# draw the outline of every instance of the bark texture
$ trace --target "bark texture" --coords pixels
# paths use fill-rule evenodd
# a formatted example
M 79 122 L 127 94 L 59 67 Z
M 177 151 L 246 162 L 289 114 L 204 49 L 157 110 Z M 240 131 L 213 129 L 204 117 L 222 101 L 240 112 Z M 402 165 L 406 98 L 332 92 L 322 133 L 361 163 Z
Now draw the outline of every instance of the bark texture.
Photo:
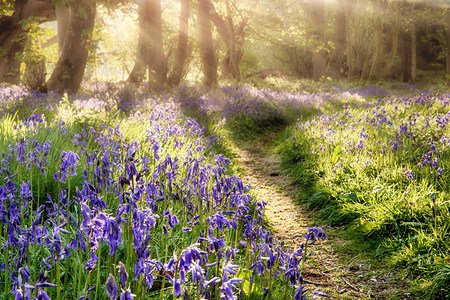
M 168 79 L 168 84 L 171 86 L 177 86 L 180 82 L 183 75 L 187 57 L 188 36 L 188 32 L 190 9 L 190 0 L 181 0 L 181 8 L 179 20 L 179 29 L 177 47 L 175 59 L 173 69 Z
M 34 17 L 38 17 L 40 19 L 36 21 L 41 23 L 55 19 L 55 12 L 52 3 L 34 0 L 15 1 L 14 12 L 12 16 L 4 16 L 0 17 L 0 82 L 5 82 L 14 84 L 18 84 L 20 81 L 20 66 L 22 61 L 21 54 L 24 50 L 25 42 L 21 37 L 28 31 L 21 26 L 20 21 Z
M 213 86 L 217 84 L 217 62 L 214 51 L 214 47 L 213 43 L 212 32 L 209 9 L 209 0 L 198 0 L 198 11 L 199 33 L 199 40 L 200 52 L 202 63 L 203 75 L 204 73 L 203 84 L 209 87 Z
M 70 93 L 76 93 L 80 86 L 83 77 L 88 56 L 88 43 L 94 26 L 96 10 L 96 2 L 91 2 L 83 1 L 83 6 L 70 7 L 70 19 L 68 28 L 60 56 L 52 74 L 46 85 L 49 90 L 57 91 L 61 93 L 66 91 Z

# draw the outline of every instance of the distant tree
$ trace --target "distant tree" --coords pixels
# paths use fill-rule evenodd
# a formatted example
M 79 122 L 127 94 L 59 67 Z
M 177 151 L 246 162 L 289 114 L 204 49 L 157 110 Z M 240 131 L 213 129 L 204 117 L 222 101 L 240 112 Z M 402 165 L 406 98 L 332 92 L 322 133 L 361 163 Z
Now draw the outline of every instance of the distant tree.
M 327 68 L 327 75 L 335 79 L 339 79 L 341 76 L 341 71 L 345 57 L 346 40 L 347 30 L 347 18 L 345 0 L 338 0 L 337 11 L 335 16 L 334 27 L 334 48 L 331 53 L 329 62 Z
M 203 83 L 204 85 L 209 87 L 213 86 L 217 84 L 217 62 L 214 50 L 211 21 L 210 18 L 210 0 L 198 0 L 198 11 L 199 33 L 199 45 L 202 64 L 203 74 L 204 74 Z
M 244 53 L 243 49 L 245 41 L 244 30 L 254 10 L 246 13 L 240 11 L 235 2 L 229 0 L 225 0 L 226 15 L 223 17 L 218 13 L 211 0 L 205 1 L 209 8 L 210 19 L 214 24 L 222 40 L 225 44 L 227 48 L 227 51 L 223 59 L 222 64 L 223 76 L 226 77 L 230 75 L 239 82 L 241 77 L 239 65 Z M 254 3 L 252 8 L 255 9 L 259 1 Z M 235 19 L 240 18 L 240 21 L 236 26 Z
M 13 10 L 12 15 L 4 15 L 0 17 L 0 82 L 6 82 L 16 84 L 20 83 L 20 66 L 22 62 L 22 53 L 24 50 L 26 37 L 29 27 L 24 23 L 25 21 L 32 22 L 41 23 L 55 19 L 55 11 L 52 3 L 36 0 L 18 0 L 14 1 L 7 1 L 3 4 L 8 4 Z
M 447 45 L 446 64 L 446 74 L 447 78 L 446 83 L 447 81 L 447 86 L 450 86 L 450 6 L 449 8 L 447 4 L 446 13 L 447 32 Z
M 147 72 L 148 74 L 148 80 L 149 88 L 154 89 L 159 89 L 166 83 L 167 73 L 167 59 L 164 53 L 162 28 L 161 9 L 161 0 L 138 0 L 138 6 L 139 28 L 138 47 L 134 66 L 127 80 L 128 82 L 137 83 L 142 83 Z
M 45 86 L 50 90 L 56 90 L 60 92 L 66 91 L 70 93 L 76 93 L 78 90 L 82 81 L 88 56 L 88 48 L 90 39 L 94 26 L 96 11 L 96 3 L 88 0 L 80 0 L 77 5 L 69 6 L 69 22 L 63 45 L 59 52 L 61 53 L 51 76 Z
M 134 66 L 128 77 L 127 81 L 133 83 L 137 84 L 142 83 L 145 79 L 147 71 L 150 46 L 150 38 L 147 31 L 150 26 L 151 10 L 149 10 L 149 2 L 144 0 L 138 0 L 138 12 L 139 32 L 137 49 L 135 61 Z
M 190 0 L 181 0 L 181 7 L 179 21 L 179 29 L 177 47 L 173 69 L 168 79 L 168 84 L 171 86 L 175 86 L 179 84 L 183 75 L 187 56 L 188 36 L 188 24 L 190 12 Z
M 161 89 L 166 82 L 167 78 L 167 59 L 164 53 L 163 42 L 162 24 L 161 13 L 161 0 L 148 0 L 149 6 L 149 13 L 151 17 L 149 21 L 149 28 L 148 32 L 150 39 L 150 47 L 147 60 L 149 64 L 149 81 L 148 81 L 150 89 Z
M 310 8 L 311 18 L 313 22 L 313 41 L 314 45 L 312 51 L 313 49 L 313 79 L 316 81 L 325 75 L 326 69 L 326 64 L 327 58 L 325 48 L 325 0 L 312 0 L 310 3 Z

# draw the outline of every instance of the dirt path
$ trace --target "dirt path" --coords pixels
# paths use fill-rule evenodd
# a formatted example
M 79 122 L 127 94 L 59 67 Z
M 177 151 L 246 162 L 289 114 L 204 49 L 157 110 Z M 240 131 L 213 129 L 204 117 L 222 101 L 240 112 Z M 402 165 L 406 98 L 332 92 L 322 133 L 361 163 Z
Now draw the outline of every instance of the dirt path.
M 280 172 L 280 158 L 272 144 L 278 134 L 271 134 L 263 140 L 255 141 L 239 147 L 235 147 L 234 151 L 238 154 L 237 160 L 242 169 L 242 175 L 244 183 L 251 184 L 254 196 L 267 202 L 266 209 L 266 214 L 269 224 L 273 229 L 274 234 L 280 241 L 284 241 L 286 246 L 297 249 L 304 241 L 304 236 L 308 228 L 313 226 L 314 216 L 296 203 L 300 189 L 292 183 L 293 179 Z M 339 257 L 334 249 L 349 242 L 338 238 L 339 229 L 327 227 L 322 227 L 328 238 L 308 248 L 311 255 L 303 275 L 308 287 L 314 290 L 318 290 L 328 293 L 331 299 L 389 299 L 396 295 L 398 299 L 410 299 L 408 295 L 402 291 L 402 284 L 398 278 L 393 278 L 391 274 L 371 271 L 372 266 L 361 258 L 357 250 L 345 258 Z

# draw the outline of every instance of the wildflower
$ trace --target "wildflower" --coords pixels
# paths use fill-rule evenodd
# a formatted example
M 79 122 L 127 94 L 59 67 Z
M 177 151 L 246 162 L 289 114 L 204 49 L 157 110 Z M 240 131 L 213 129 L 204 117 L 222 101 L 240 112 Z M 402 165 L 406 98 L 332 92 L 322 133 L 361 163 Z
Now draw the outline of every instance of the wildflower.
M 305 237 L 311 244 L 315 242 L 317 239 L 321 239 L 324 240 L 326 236 L 322 229 L 315 226 L 313 228 L 309 228 Z
M 115 300 L 117 296 L 118 292 L 118 288 L 115 280 L 113 275 L 111 274 L 109 274 L 109 276 L 106 282 L 106 292 L 108 296 L 111 300 Z
M 415 178 L 414 173 L 410 170 L 406 171 L 404 173 L 406 176 L 408 180 L 416 181 Z
M 125 266 L 121 261 L 119 264 L 119 276 L 121 283 L 122 288 L 125 288 L 128 277 L 128 274 L 126 270 Z M 121 294 L 121 298 L 122 300 L 122 296 Z

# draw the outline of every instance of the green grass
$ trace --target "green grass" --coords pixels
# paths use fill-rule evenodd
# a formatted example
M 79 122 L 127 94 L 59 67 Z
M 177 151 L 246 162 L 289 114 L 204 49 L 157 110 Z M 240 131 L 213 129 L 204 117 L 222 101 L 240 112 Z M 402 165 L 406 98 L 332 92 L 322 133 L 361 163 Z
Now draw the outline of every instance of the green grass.
M 364 237 L 375 255 L 382 258 L 392 266 L 409 271 L 412 277 L 420 276 L 428 282 L 427 287 L 422 289 L 421 293 L 442 293 L 449 290 L 441 283 L 448 279 L 445 271 L 441 271 L 442 276 L 434 276 L 438 264 L 449 261 L 450 237 L 450 213 L 449 193 L 450 147 L 441 143 L 442 138 L 446 139 L 450 135 L 449 126 L 440 126 L 434 121 L 439 114 L 446 114 L 445 100 L 439 100 L 439 96 L 426 94 L 403 99 L 386 97 L 383 101 L 369 100 L 362 104 L 348 103 L 329 107 L 323 114 L 300 121 L 291 127 L 281 148 L 284 166 L 306 193 L 299 199 L 310 208 L 319 210 L 321 216 L 326 223 L 333 226 L 346 226 L 348 235 Z M 421 166 L 424 154 L 437 161 L 438 167 L 428 164 Z M 409 129 L 399 134 L 401 126 L 406 124 Z M 406 176 L 410 170 L 415 175 L 413 180 Z M 430 154 L 431 145 L 435 145 L 437 152 Z M 425 99 L 423 103 L 417 103 L 421 98 Z

